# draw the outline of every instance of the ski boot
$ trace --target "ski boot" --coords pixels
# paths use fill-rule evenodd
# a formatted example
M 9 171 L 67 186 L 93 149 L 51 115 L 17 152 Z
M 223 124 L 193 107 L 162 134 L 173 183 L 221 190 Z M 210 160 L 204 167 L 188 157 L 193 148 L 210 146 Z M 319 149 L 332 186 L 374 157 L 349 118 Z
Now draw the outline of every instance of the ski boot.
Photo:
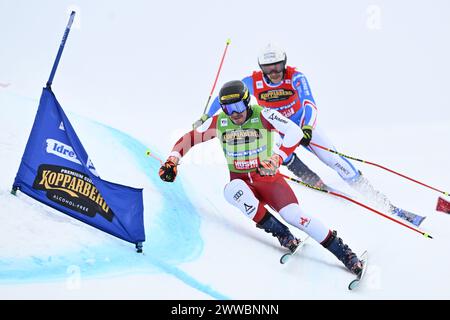
M 300 243 L 300 240 L 296 238 L 290 231 L 288 227 L 275 218 L 270 212 L 266 211 L 265 215 L 259 223 L 256 224 L 257 228 L 263 229 L 265 232 L 270 233 L 277 238 L 281 246 L 287 248 L 293 253 L 297 247 Z
M 295 153 L 293 153 L 292 159 L 285 164 L 288 169 L 294 174 L 303 182 L 317 188 L 323 189 L 327 189 L 327 187 L 320 177 L 314 172 L 304 163 L 299 159 Z
M 359 275 L 362 271 L 362 267 L 363 267 L 362 263 L 354 252 L 347 245 L 343 243 L 343 240 L 339 237 L 337 237 L 337 232 L 333 231 L 322 243 L 322 245 L 337 257 L 345 266 L 348 270 L 354 274 Z

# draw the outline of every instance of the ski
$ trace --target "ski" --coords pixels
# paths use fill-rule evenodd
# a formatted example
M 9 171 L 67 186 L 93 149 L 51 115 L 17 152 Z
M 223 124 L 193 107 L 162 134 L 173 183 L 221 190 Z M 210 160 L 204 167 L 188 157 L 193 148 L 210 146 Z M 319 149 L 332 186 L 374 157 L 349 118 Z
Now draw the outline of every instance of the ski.
M 389 213 L 394 215 L 418 227 L 419 227 L 421 223 L 425 220 L 426 217 L 403 209 L 391 204 L 389 209 Z M 340 194 L 352 199 L 354 198 L 350 195 L 333 188 L 326 186 L 328 187 L 326 187 L 328 191 Z
M 407 221 L 412 224 L 416 226 L 419 226 L 423 221 L 426 217 L 422 216 L 397 207 L 393 205 L 391 205 L 390 213 L 395 215 L 402 219 Z
M 348 286 L 348 289 L 351 290 L 357 288 L 360 282 L 363 278 L 366 271 L 367 266 L 368 262 L 368 252 L 366 251 L 364 251 L 361 256 L 360 260 L 361 260 L 363 266 L 362 270 L 360 274 L 356 276 L 356 278 L 351 281 Z
M 282 264 L 286 264 L 290 259 L 293 255 L 294 255 L 303 247 L 305 242 L 311 237 L 308 235 L 302 240 L 300 240 L 300 242 L 298 246 L 296 248 L 294 252 L 288 252 L 282 255 L 280 259 L 280 263 Z

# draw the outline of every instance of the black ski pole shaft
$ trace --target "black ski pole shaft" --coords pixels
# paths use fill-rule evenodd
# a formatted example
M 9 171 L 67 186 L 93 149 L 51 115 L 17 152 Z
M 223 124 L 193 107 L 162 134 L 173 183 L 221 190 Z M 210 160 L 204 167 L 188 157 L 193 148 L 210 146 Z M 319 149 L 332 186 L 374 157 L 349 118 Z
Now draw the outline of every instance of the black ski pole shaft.
M 70 15 L 69 20 L 64 33 L 58 52 L 54 63 L 51 72 L 50 76 L 46 84 L 47 88 L 51 88 L 52 83 L 59 63 L 62 53 L 64 49 L 65 45 L 67 39 L 74 19 L 76 12 L 72 11 Z

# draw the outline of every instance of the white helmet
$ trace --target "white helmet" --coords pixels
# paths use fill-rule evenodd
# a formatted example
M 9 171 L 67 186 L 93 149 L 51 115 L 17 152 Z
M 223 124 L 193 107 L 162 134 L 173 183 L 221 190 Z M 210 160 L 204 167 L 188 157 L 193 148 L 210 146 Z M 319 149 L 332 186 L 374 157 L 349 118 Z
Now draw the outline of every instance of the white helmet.
M 287 57 L 285 52 L 273 43 L 269 43 L 264 49 L 262 49 L 258 57 L 258 62 L 260 66 L 263 65 L 278 63 L 279 62 L 284 61 L 284 66 L 286 63 Z

